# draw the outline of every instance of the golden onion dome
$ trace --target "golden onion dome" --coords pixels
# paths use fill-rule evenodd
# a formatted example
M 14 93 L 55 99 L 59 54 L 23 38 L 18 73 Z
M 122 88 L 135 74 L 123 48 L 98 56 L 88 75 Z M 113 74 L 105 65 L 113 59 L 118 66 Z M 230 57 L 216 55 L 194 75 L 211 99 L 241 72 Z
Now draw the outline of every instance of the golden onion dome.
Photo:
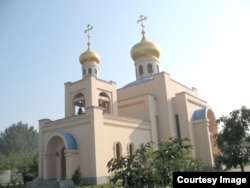
M 83 64 L 87 62 L 94 62 L 98 63 L 100 62 L 100 58 L 99 54 L 98 54 L 89 48 L 87 50 L 80 55 L 79 60 L 81 64 Z
M 147 40 L 143 32 L 143 36 L 141 41 L 133 46 L 131 50 L 131 56 L 134 61 L 141 57 L 152 57 L 158 59 L 160 56 L 160 49 L 157 44 L 156 44 L 152 42 Z

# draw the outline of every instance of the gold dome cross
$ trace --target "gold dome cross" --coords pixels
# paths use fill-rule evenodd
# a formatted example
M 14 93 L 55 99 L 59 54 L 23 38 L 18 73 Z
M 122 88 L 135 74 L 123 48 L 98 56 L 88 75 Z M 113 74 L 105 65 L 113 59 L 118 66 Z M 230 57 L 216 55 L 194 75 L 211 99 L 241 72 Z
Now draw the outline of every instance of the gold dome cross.
M 142 32 L 144 33 L 144 27 L 145 27 L 143 23 L 143 22 L 147 20 L 147 19 L 148 18 L 143 15 L 141 15 L 137 21 L 137 23 L 139 23 L 142 28 Z
M 90 46 L 91 44 L 90 41 L 91 36 L 90 38 L 90 32 L 93 28 L 93 25 L 92 27 L 89 23 L 87 26 L 87 29 L 83 32 L 86 34 L 87 32 L 88 42 L 87 44 L 89 49 Z

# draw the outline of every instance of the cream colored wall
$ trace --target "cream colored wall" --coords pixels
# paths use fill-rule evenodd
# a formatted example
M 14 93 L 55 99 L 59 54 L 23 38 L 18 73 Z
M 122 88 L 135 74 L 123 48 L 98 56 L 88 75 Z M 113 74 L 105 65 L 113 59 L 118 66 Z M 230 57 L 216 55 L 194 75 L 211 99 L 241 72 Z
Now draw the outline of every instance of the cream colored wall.
M 159 130 L 158 131 L 159 137 L 160 139 L 166 137 L 170 131 L 169 126 L 165 126 L 169 124 L 169 120 L 168 115 L 169 116 L 168 110 L 168 106 L 166 87 L 164 76 L 163 74 L 160 75 L 154 75 L 154 79 L 135 85 L 122 88 L 117 91 L 118 101 L 122 101 L 125 100 L 139 96 L 146 94 L 148 94 L 153 95 L 156 99 L 156 106 L 158 114 L 158 119 L 159 127 L 158 125 Z M 162 113 L 165 112 L 164 114 Z M 164 126 L 162 125 L 165 124 Z
M 93 177 L 98 177 L 96 180 L 96 184 L 106 183 L 105 175 L 106 166 L 104 162 L 104 159 L 103 154 L 107 146 L 103 145 L 103 140 L 104 136 L 103 134 L 104 130 L 103 123 L 103 112 L 102 108 L 95 107 L 90 109 L 92 114 L 92 122 L 90 127 L 91 129 L 90 131 L 94 133 L 92 140 L 94 146 L 91 148 L 90 149 L 94 156 L 93 157 L 91 160 L 93 161 L 92 168 L 94 169 L 92 169 L 95 173 Z
M 130 98 L 120 101 L 119 101 L 118 105 L 119 115 L 122 116 L 130 117 L 144 120 L 149 121 L 150 119 L 149 112 L 149 108 L 147 104 L 147 95 L 142 95 L 136 97 Z
M 106 167 L 107 163 L 110 159 L 115 157 L 115 143 L 120 142 L 122 146 L 122 155 L 125 156 L 128 154 L 128 144 L 132 142 L 134 145 L 136 150 L 137 149 L 141 146 L 140 145 L 149 141 L 152 140 L 151 133 L 151 126 L 150 122 L 124 117 L 118 116 L 114 116 L 106 114 L 105 116 L 104 114 L 104 121 L 103 144 L 105 148 L 105 152 L 101 157 L 105 159 L 103 165 L 104 167 L 105 165 L 104 173 L 105 171 L 105 176 L 108 176 L 107 168 Z
M 107 163 L 110 159 L 114 157 L 114 145 L 117 141 L 121 142 L 123 148 L 126 148 L 128 143 L 133 142 L 137 146 L 148 141 L 152 140 L 150 132 L 151 130 L 151 124 L 148 122 L 136 119 L 133 119 L 119 116 L 110 114 L 102 114 L 102 108 L 94 107 L 89 110 L 92 111 L 93 123 L 90 132 L 94 132 L 93 142 L 95 146 L 91 149 L 95 155 L 93 159 L 91 159 L 95 162 L 94 169 L 96 178 L 97 176 L 96 183 L 99 184 L 104 183 L 108 181 L 107 177 L 108 175 Z M 128 152 L 125 150 L 122 151 L 124 155 Z
M 176 131 L 175 124 L 176 124 L 175 119 L 175 114 L 172 99 L 175 97 L 176 93 L 183 92 L 183 91 L 188 93 L 191 95 L 197 96 L 197 92 L 196 89 L 191 89 L 171 79 L 168 73 L 162 72 L 163 73 L 153 75 L 153 79 L 139 84 L 122 88 L 117 91 L 118 102 L 126 100 L 140 96 L 146 94 L 150 94 L 156 98 L 156 108 L 158 120 L 158 133 L 159 139 L 167 139 L 175 135 Z M 123 111 L 120 112 L 123 113 Z
M 186 124 L 190 129 L 190 120 L 193 113 L 192 109 L 190 109 L 190 104 L 185 100 L 188 100 L 186 96 L 197 98 L 197 90 L 194 88 L 190 88 L 170 78 L 170 75 L 165 74 L 168 76 L 165 76 L 166 82 L 167 100 L 169 101 L 168 105 L 170 116 L 169 114 L 170 122 L 170 127 L 171 135 L 177 135 L 176 130 L 176 122 L 175 115 L 178 114 L 174 109 L 178 106 L 179 110 L 179 114 L 182 118 L 178 120 L 181 121 Z M 181 93 L 183 93 L 188 94 L 178 102 L 178 105 L 174 105 L 174 99 Z M 187 133 L 188 132 L 184 131 L 183 131 L 185 136 L 192 138 L 192 134 Z M 185 132 L 188 134 L 185 135 Z
M 115 142 L 119 141 L 122 143 L 126 144 L 132 141 L 133 141 L 136 147 L 137 147 L 146 141 L 150 141 L 151 139 L 150 131 L 151 129 L 151 124 L 150 122 L 137 119 L 130 118 L 118 116 L 114 116 L 106 114 L 104 117 L 104 130 L 105 142 L 110 144 L 106 144 L 108 145 L 112 145 L 112 149 Z M 112 157 L 114 157 L 114 153 L 112 153 Z M 126 152 L 122 153 L 126 155 Z
M 154 96 L 147 94 L 143 95 L 141 95 L 136 97 L 130 98 L 120 101 L 119 101 L 118 105 L 119 115 L 122 116 L 130 117 L 139 119 L 151 122 L 151 140 L 156 143 L 158 142 L 158 132 L 157 127 L 156 116 L 158 115 L 156 105 L 156 100 Z

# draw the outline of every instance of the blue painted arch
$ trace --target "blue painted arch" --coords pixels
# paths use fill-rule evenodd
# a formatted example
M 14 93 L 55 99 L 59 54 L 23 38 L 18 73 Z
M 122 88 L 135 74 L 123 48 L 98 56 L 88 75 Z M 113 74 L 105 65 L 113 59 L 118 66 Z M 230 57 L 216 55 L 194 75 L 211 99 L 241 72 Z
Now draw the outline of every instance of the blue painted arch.
M 50 135 L 47 140 L 44 146 L 44 151 L 46 152 L 48 145 L 52 138 L 53 139 L 55 137 L 60 137 L 63 141 L 65 145 L 65 149 L 70 150 L 77 150 L 78 148 L 77 143 L 74 137 L 74 136 L 69 133 L 67 133 L 63 131 L 57 131 L 59 132 L 55 132 Z
M 197 120 L 201 120 L 206 119 L 207 113 L 207 107 L 203 107 L 203 108 L 196 110 L 193 115 L 193 121 Z
M 61 131 L 58 132 L 61 134 L 62 134 L 66 141 L 67 147 L 69 149 L 77 149 L 78 147 L 77 148 L 77 143 L 75 139 L 71 134 Z

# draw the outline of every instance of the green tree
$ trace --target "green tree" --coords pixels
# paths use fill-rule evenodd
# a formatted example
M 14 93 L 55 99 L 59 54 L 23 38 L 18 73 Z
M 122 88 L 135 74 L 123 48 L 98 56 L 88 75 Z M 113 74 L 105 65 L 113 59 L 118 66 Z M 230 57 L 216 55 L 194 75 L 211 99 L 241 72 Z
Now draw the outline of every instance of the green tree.
M 38 153 L 36 152 L 30 152 L 28 153 L 22 153 L 20 159 L 19 157 L 19 162 L 17 166 L 18 171 L 22 174 L 24 183 L 25 185 L 27 181 L 31 181 L 38 177 Z
M 13 124 L 9 127 L 5 129 L 5 131 L 0 133 L 0 148 L 1 148 L 0 152 L 3 154 L 8 154 L 12 152 L 13 152 L 17 153 L 38 151 L 38 134 L 32 125 L 30 127 L 26 124 L 21 123 L 23 122 L 18 122 L 17 124 Z
M 131 155 L 125 156 L 123 156 L 119 158 L 113 158 L 107 163 L 108 171 L 108 172 L 112 173 L 112 178 L 111 176 L 110 182 L 115 184 L 118 180 L 122 180 L 122 186 L 124 187 L 137 188 L 145 186 L 143 185 L 148 185 L 155 179 L 152 166 L 153 166 L 153 158 L 152 156 L 153 152 L 151 143 L 149 141 L 148 143 L 141 145 L 141 147 L 135 151 L 135 153 Z
M 22 159 L 22 155 L 15 153 L 10 153 L 8 154 L 0 154 L 0 170 L 14 170 L 18 169 L 18 167 L 21 162 L 20 160 Z
M 0 153 L 0 171 L 4 171 L 5 170 L 10 169 L 9 166 L 8 161 L 9 161 L 7 156 Z
M 237 167 L 237 165 L 240 165 L 241 171 L 244 172 L 244 165 L 250 161 L 250 138 L 249 134 L 250 116 L 250 110 L 243 106 L 241 109 L 230 112 L 229 116 L 222 116 L 216 121 L 222 125 L 222 131 L 215 135 L 217 145 L 220 151 L 216 158 L 216 163 L 219 168 L 225 164 L 226 170 Z
M 193 148 L 189 143 L 190 140 L 188 138 L 180 139 L 175 138 L 171 138 L 168 140 L 162 140 L 158 145 L 158 149 L 154 152 L 155 156 L 155 162 L 154 160 L 157 175 L 159 183 L 162 187 L 166 187 L 167 185 L 171 185 L 172 181 L 172 173 L 178 171 L 198 171 L 202 170 L 203 166 L 203 165 L 200 159 L 191 157 L 190 154 Z
M 33 126 L 30 127 L 26 124 L 21 123 L 23 122 L 18 122 L 17 124 L 13 124 L 9 127 L 5 129 L 5 131 L 0 133 L 0 170 L 17 170 L 22 173 L 24 182 L 32 180 L 37 177 L 38 173 L 38 134 L 36 130 L 35 130 Z
M 126 187 L 133 188 L 146 187 L 153 187 L 157 185 L 162 187 L 171 186 L 172 174 L 175 171 L 195 171 L 202 170 L 203 165 L 200 159 L 192 158 L 190 155 L 190 151 L 192 150 L 192 146 L 188 142 L 190 141 L 187 139 L 183 139 L 171 138 L 170 140 L 158 142 L 157 149 L 153 151 L 153 143 L 149 142 L 142 146 L 132 155 L 125 156 L 120 158 L 112 158 L 107 164 L 108 172 L 112 174 L 110 181 L 115 184 L 120 178 L 122 181 L 122 185 Z
M 6 155 L 4 154 L 0 154 L 0 172 L 6 170 L 18 170 L 23 176 L 24 183 L 26 183 L 26 181 L 31 181 L 36 178 L 38 177 L 38 153 L 36 152 L 30 152 L 28 153 L 10 153 Z

